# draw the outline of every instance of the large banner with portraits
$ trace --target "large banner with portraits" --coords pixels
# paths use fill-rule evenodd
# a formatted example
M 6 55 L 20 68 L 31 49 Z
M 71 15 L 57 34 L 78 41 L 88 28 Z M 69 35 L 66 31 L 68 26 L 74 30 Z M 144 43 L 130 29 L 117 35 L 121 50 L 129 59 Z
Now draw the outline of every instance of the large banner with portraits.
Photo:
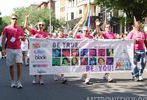
M 95 73 L 116 72 L 120 72 L 131 71 L 133 67 L 133 41 L 131 40 L 112 40 L 110 39 L 106 40 L 102 39 L 98 40 L 94 39 L 80 39 L 82 40 L 76 39 L 30 39 L 29 49 L 30 61 L 30 75 L 45 75 L 50 74 L 71 73 L 81 73 L 85 72 L 90 73 Z

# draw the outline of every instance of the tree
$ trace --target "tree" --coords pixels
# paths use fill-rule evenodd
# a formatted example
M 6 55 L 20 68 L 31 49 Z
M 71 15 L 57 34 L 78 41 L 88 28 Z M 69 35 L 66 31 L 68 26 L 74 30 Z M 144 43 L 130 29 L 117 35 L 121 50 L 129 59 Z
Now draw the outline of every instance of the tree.
M 95 0 L 95 3 L 99 5 L 114 9 L 121 10 L 122 10 L 126 13 L 127 19 L 127 23 L 128 21 L 131 25 L 133 22 L 133 17 L 135 16 L 137 20 L 142 21 L 144 20 L 144 17 L 147 17 L 147 0 Z
M 0 33 L 2 30 L 2 22 L 1 11 L 0 14 Z
M 52 21 L 51 19 L 52 26 L 54 26 L 54 28 L 58 28 L 62 26 L 62 25 L 65 23 L 56 19 L 54 14 L 51 10 L 47 9 L 38 9 L 35 7 L 23 7 L 21 8 L 15 8 L 14 10 L 15 14 L 17 14 L 19 18 L 18 19 L 18 24 L 21 26 L 25 25 L 24 24 L 24 18 L 25 14 L 30 14 L 29 19 L 29 24 L 34 27 L 35 27 L 38 21 L 44 21 L 46 25 L 46 30 L 47 30 L 49 25 L 49 21 L 50 11 L 51 13 L 51 17 Z M 3 23 L 4 25 L 3 26 L 7 24 L 10 24 L 10 16 L 4 16 L 2 19 L 3 19 Z M 0 24 L 2 24 L 1 21 L 1 18 L 0 20 Z M 1 29 L 1 25 L 0 27 Z
M 28 7 L 26 8 L 18 8 L 14 9 L 15 12 L 19 17 L 18 23 L 21 25 L 25 24 L 24 23 L 24 18 L 25 14 L 30 14 L 29 21 L 30 24 L 35 27 L 38 21 L 44 21 L 46 24 L 46 28 L 47 30 L 49 25 L 50 11 L 51 13 L 51 17 L 52 21 L 51 19 L 52 26 L 55 26 L 53 27 L 58 28 L 62 26 L 62 22 L 61 22 L 55 18 L 55 17 L 54 13 L 50 10 L 46 8 L 47 9 L 40 9 Z
M 1 11 L 0 13 L 0 34 L 3 30 L 4 26 L 6 26 L 7 25 L 3 18 L 2 16 L 1 18 Z

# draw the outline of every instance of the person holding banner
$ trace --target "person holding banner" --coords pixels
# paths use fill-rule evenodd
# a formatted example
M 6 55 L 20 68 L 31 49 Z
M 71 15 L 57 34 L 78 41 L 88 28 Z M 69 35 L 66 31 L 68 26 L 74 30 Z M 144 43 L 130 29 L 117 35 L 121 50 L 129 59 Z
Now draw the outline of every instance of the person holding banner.
M 59 74 L 61 75 L 54 75 L 54 80 L 57 81 L 60 79 L 62 82 L 62 84 L 66 84 L 67 83 L 67 79 L 65 78 L 63 73 Z M 58 34 L 58 37 L 56 38 L 60 39 L 65 38 L 65 35 L 63 29 L 61 29 Z M 62 61 L 62 66 L 66 66 L 69 65 L 69 59 L 67 58 L 63 58 Z M 66 57 L 66 53 L 68 56 L 69 54 L 68 50 L 63 50 L 63 52 L 62 52 L 65 57 Z
M 45 27 L 45 23 L 41 21 L 37 23 L 37 29 L 33 29 L 29 27 L 28 23 L 28 19 L 29 15 L 26 15 L 25 17 L 25 21 L 24 26 L 30 33 L 31 36 L 32 34 L 34 38 L 49 38 L 49 34 L 44 31 Z M 37 75 L 34 75 L 34 78 L 32 82 L 34 84 L 38 83 L 42 85 L 44 84 L 42 77 L 42 75 L 39 75 L 38 79 L 39 78 L 37 81 Z
M 134 22 L 134 26 L 132 31 L 130 31 L 127 37 L 127 39 L 131 39 L 134 40 L 134 65 L 135 65 L 132 73 L 133 79 L 136 81 L 143 81 L 142 75 L 145 67 L 145 41 L 146 37 L 144 32 L 141 31 L 141 23 L 135 19 Z
M 99 27 L 100 24 L 99 19 L 96 19 L 95 21 L 95 25 L 96 25 L 95 29 L 92 33 L 92 36 L 96 39 L 103 39 L 105 38 L 101 35 L 103 34 L 98 34 L 100 30 L 101 31 L 103 30 L 100 28 Z
M 93 37 L 94 36 L 90 35 L 88 28 L 89 27 L 83 27 L 83 34 L 75 34 L 77 33 L 73 34 L 73 36 L 74 38 L 79 39 L 93 39 Z M 85 84 L 89 85 L 93 84 L 90 82 L 90 78 L 88 78 L 88 74 L 87 73 L 83 73 L 85 74 L 82 74 L 82 78 L 80 79 L 84 80 Z M 83 59 L 82 59 L 83 61 L 85 60 Z
M 60 79 L 62 82 L 62 84 L 66 84 L 67 83 L 67 79 L 65 78 L 63 73 L 59 74 L 61 75 L 54 75 L 54 80 L 57 81 Z M 63 29 L 60 29 L 58 35 L 58 37 L 56 38 L 61 39 L 66 37 L 66 35 L 64 33 Z M 69 59 L 68 58 L 63 58 L 62 61 L 62 66 L 66 66 L 69 65 Z M 71 53 L 67 50 L 63 50 L 62 52 L 64 57 L 65 56 L 66 57 L 66 53 L 68 55 Z
M 105 30 L 103 31 L 101 31 L 100 26 L 100 22 L 101 21 L 97 20 L 95 21 L 96 25 L 97 34 L 100 34 L 98 35 L 103 37 L 103 39 L 116 39 L 117 37 L 117 35 L 112 32 L 111 31 L 111 27 L 109 23 L 108 22 L 105 26 Z M 111 78 L 109 73 L 105 73 L 105 74 L 103 78 L 109 82 L 109 83 L 114 82 L 112 78 Z
M 23 87 L 21 83 L 22 66 L 22 55 L 21 44 L 21 40 L 24 40 L 24 33 L 23 29 L 19 26 L 18 26 L 17 22 L 18 18 L 19 17 L 15 14 L 11 16 L 11 25 L 6 26 L 3 31 L 2 40 L 2 55 L 3 55 L 7 54 L 6 61 L 7 66 L 11 67 L 10 68 L 10 71 L 11 85 L 12 88 L 17 87 L 19 89 Z M 14 65 L 16 62 L 17 70 L 17 81 L 15 84 L 14 75 Z

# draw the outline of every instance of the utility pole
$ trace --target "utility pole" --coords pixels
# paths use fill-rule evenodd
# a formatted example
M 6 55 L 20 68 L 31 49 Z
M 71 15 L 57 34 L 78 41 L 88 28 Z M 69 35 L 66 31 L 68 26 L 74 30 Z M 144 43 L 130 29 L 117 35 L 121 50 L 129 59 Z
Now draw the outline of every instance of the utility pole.
M 49 0 L 49 27 L 50 33 L 50 35 L 52 30 L 51 29 L 51 0 Z

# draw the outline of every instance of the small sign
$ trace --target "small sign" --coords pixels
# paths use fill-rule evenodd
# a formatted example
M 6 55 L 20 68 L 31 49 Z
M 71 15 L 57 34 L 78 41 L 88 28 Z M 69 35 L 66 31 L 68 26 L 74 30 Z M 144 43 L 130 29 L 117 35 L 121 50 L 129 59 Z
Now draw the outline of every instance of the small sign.
M 53 26 L 49 26 L 48 29 L 51 31 L 53 31 Z

